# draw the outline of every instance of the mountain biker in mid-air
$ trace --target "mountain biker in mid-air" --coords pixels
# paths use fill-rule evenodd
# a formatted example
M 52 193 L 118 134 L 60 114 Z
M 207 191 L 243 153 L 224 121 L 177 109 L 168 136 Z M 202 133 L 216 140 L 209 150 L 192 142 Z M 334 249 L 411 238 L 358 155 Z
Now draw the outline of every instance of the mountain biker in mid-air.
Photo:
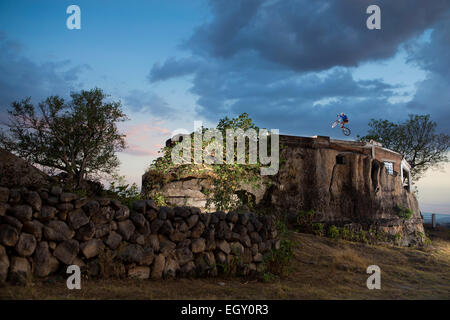
M 350 123 L 349 122 L 348 116 L 342 112 L 343 113 L 337 114 L 337 119 L 333 122 L 331 127 L 333 128 L 339 124 L 342 131 L 344 135 L 348 136 L 351 134 L 351 130 L 347 127 L 344 125 L 346 124 Z
M 339 114 L 340 122 L 340 127 L 343 128 L 345 124 L 348 124 L 349 122 L 348 116 L 342 112 Z

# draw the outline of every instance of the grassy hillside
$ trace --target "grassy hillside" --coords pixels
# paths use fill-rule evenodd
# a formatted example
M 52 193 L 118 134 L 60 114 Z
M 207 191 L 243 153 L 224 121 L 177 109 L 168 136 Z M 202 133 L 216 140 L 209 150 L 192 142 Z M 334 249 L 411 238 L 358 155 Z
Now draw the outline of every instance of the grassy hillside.
M 63 279 L 56 279 L 39 282 L 22 287 L 7 286 L 0 290 L 0 299 L 450 299 L 450 229 L 429 230 L 433 245 L 423 249 L 365 245 L 361 243 L 354 243 L 342 240 L 333 240 L 302 233 L 292 233 L 288 236 L 301 244 L 296 250 L 291 272 L 287 277 L 272 282 L 252 281 L 240 278 L 183 279 L 156 281 L 113 280 L 83 281 L 81 290 L 68 290 Z M 367 290 L 366 285 L 366 267 L 374 263 L 381 268 L 381 290 Z

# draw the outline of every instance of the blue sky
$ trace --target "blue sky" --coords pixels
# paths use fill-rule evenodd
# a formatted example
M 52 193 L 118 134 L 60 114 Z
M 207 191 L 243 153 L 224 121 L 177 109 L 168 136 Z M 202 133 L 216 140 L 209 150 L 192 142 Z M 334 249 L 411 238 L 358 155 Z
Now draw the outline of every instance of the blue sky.
M 120 172 L 139 184 L 141 175 L 172 131 L 178 128 L 192 129 L 194 120 L 201 120 L 208 126 L 213 126 L 222 117 L 248 112 L 260 127 L 279 128 L 281 133 L 312 136 L 318 134 L 341 138 L 340 133 L 328 127 L 337 112 L 344 111 L 349 114 L 353 133 L 364 134 L 370 118 L 405 119 L 408 113 L 430 113 L 443 132 L 449 133 L 450 109 L 450 58 L 450 2 L 446 0 L 425 1 L 415 0 L 382 1 L 355 0 L 341 1 L 275 0 L 217 1 L 197 0 L 181 1 L 122 1 L 102 0 L 48 1 L 0 0 L 0 119 L 12 101 L 30 96 L 36 102 L 51 94 L 67 96 L 71 90 L 87 89 L 97 86 L 122 101 L 130 120 L 120 128 L 128 135 L 129 149 L 119 155 L 122 162 Z M 447 164 L 441 171 L 431 171 L 418 184 L 421 205 L 424 211 L 450 212 L 449 191 L 450 172 Z M 370 31 L 365 26 L 365 9 L 372 4 L 379 4 L 382 14 L 382 29 Z M 81 9 L 81 30 L 67 30 L 66 25 L 66 7 L 76 3 Z

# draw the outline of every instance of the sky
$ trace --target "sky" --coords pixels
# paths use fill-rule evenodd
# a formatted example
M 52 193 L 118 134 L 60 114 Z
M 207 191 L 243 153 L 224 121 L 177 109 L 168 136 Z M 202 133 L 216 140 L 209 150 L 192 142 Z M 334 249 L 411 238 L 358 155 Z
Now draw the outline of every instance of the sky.
M 130 120 L 120 125 L 120 130 L 127 135 L 128 148 L 119 154 L 121 162 L 120 173 L 140 186 L 141 176 L 174 130 L 182 128 L 191 131 L 195 119 L 212 128 L 223 116 L 234 117 L 246 111 L 260 128 L 279 129 L 280 133 L 305 136 L 324 135 L 343 139 L 342 133 L 329 127 L 338 112 L 349 114 L 352 137 L 365 134 L 371 118 L 399 121 L 406 119 L 408 114 L 430 114 L 441 132 L 450 134 L 450 0 L 399 0 L 393 1 L 367 0 L 238 0 L 234 1 L 218 0 L 140 0 L 128 1 L 106 0 L 42 0 L 36 1 L 14 0 L 0 0 L 0 119 L 4 119 L 11 102 L 30 96 L 35 103 L 50 95 L 68 97 L 71 91 L 100 87 L 115 100 L 120 100 Z M 440 170 L 431 170 L 417 183 L 420 207 L 425 212 L 450 213 L 450 164 L 444 164 Z M 368 30 L 366 8 L 374 3 L 381 8 L 381 30 Z M 68 30 L 66 7 L 77 4 L 81 11 L 81 29 Z

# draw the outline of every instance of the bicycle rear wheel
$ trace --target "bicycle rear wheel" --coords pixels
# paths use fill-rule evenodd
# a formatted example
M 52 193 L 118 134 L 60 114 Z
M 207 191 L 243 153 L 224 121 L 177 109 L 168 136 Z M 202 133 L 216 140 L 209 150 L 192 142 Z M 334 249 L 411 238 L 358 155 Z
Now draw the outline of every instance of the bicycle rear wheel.
M 351 134 L 351 130 L 349 128 L 345 127 L 343 127 L 342 130 L 343 134 L 347 136 L 349 136 Z

